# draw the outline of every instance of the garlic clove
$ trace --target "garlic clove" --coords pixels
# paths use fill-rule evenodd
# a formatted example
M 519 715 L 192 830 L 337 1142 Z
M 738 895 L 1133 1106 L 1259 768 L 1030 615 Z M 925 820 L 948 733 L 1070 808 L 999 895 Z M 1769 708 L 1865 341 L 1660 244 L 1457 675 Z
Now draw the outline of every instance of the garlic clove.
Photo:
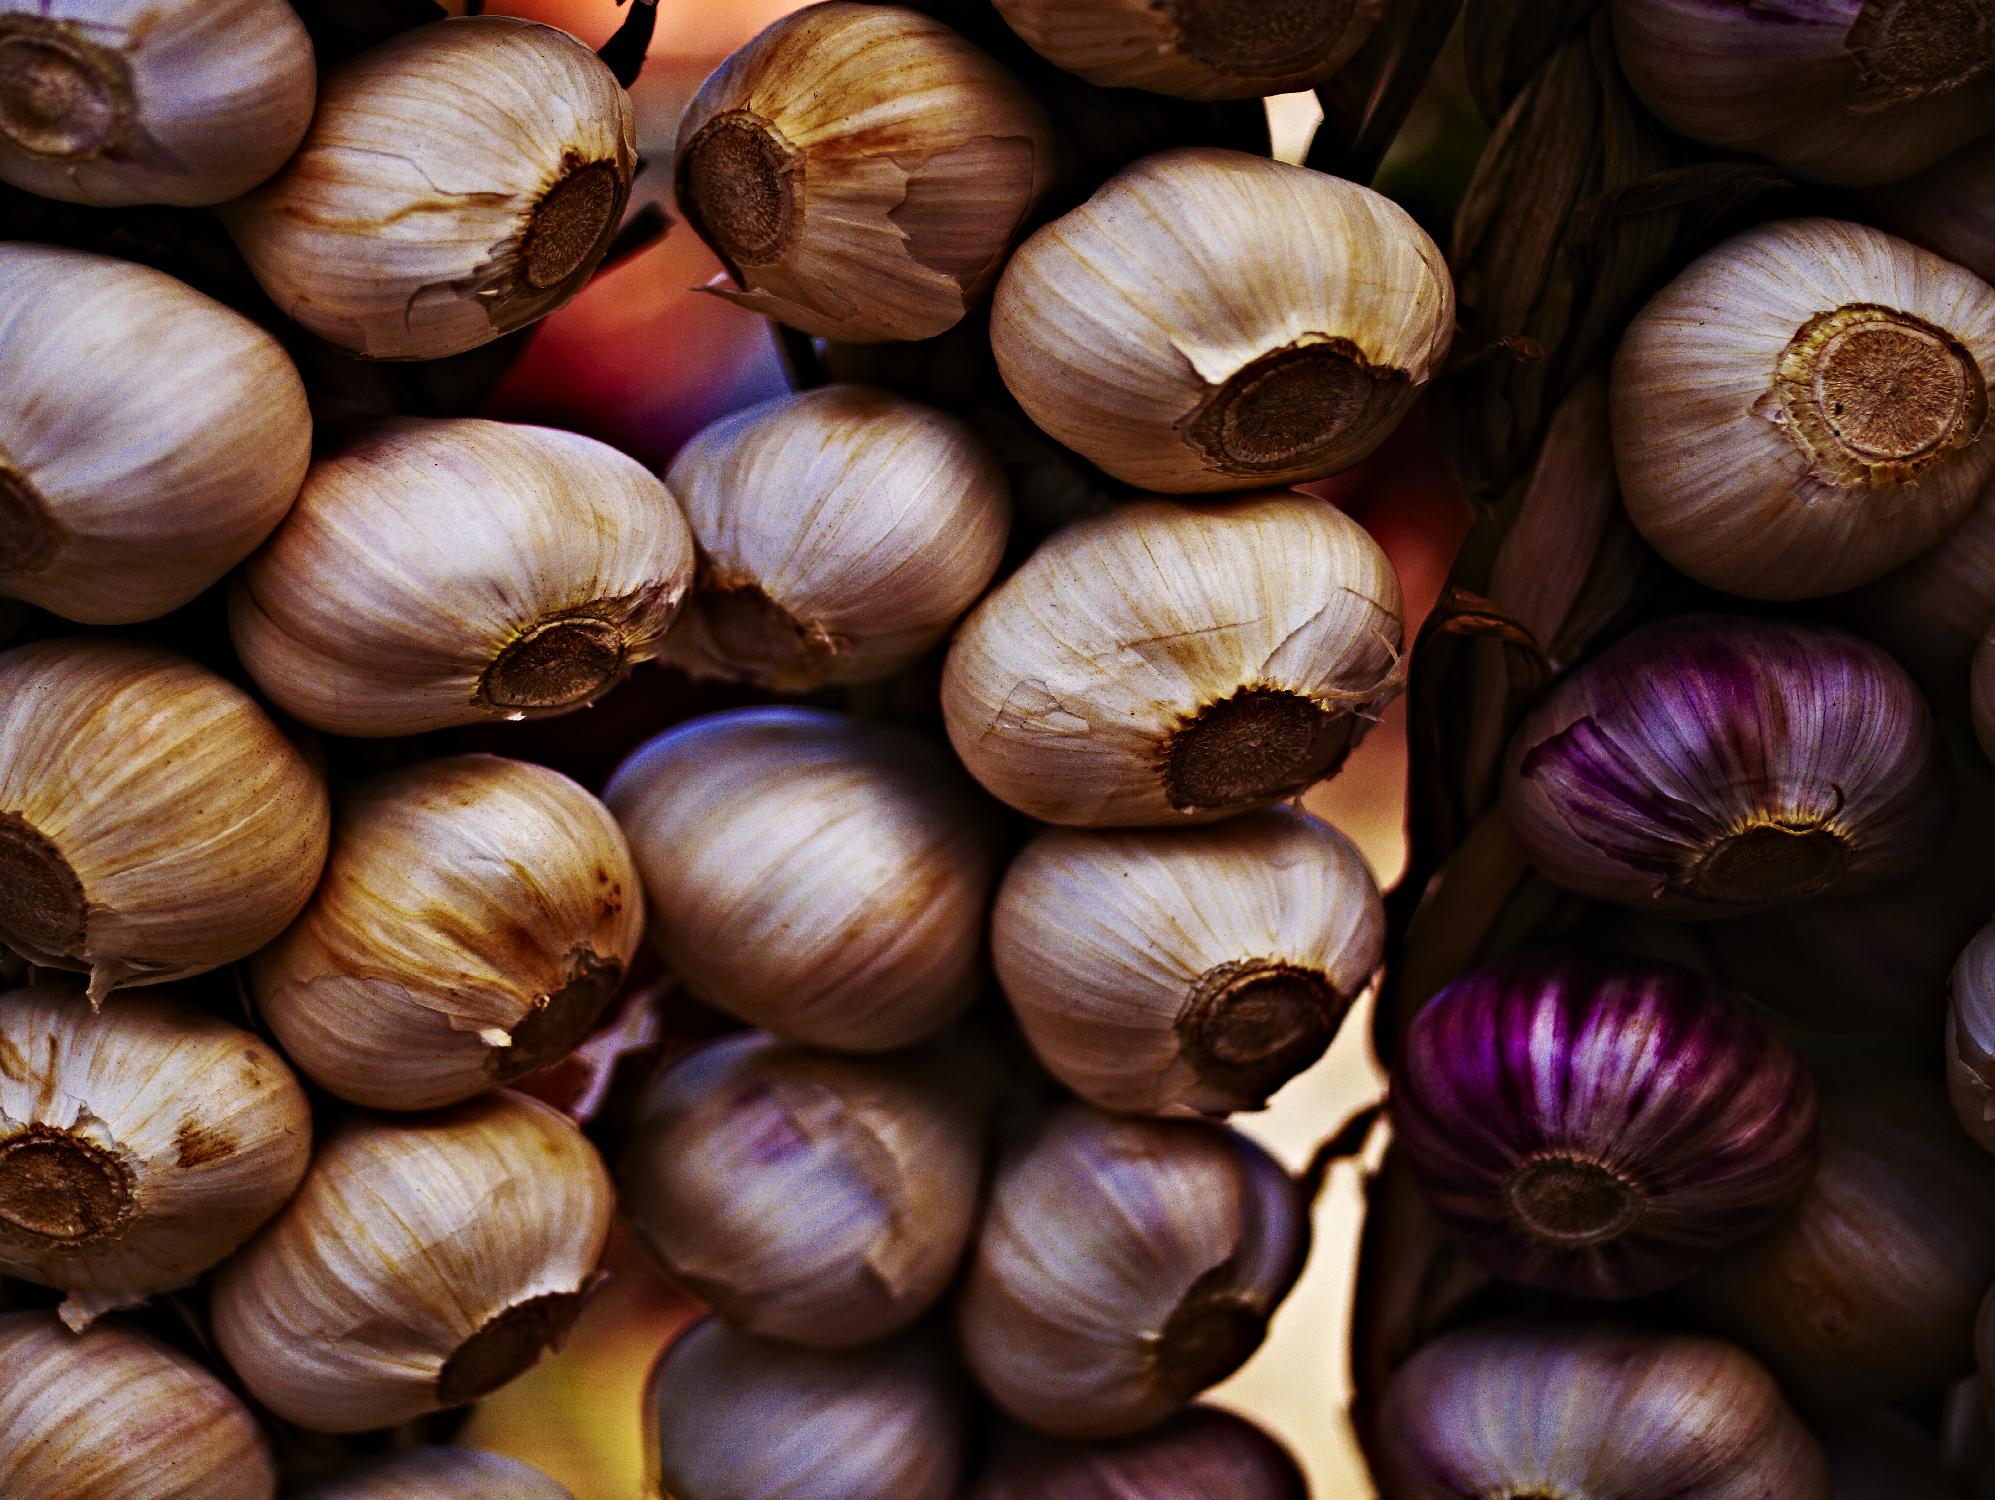
M 970 1489 L 969 1500 L 1209 1500 L 1306 1500 L 1308 1487 L 1295 1461 L 1280 1444 L 1248 1420 L 1220 1408 L 1198 1405 L 1138 1434 L 1111 1442 L 1083 1445 L 1057 1441 L 1019 1429 L 1008 1430 L 997 1444 L 995 1456 Z
M 569 1489 L 523 1462 L 497 1454 L 456 1447 L 425 1447 L 407 1450 L 362 1465 L 297 1491 L 294 1500 L 574 1500 Z
M 1995 1153 L 1995 924 L 1983 927 L 1963 949 L 1950 977 L 1946 1038 L 1947 1080 L 1953 1107 L 1963 1129 L 1983 1149 Z
M 1136 826 L 1204 821 L 1291 797 L 1334 771 L 1401 685 L 1403 617 L 1399 583 L 1385 554 L 1358 525 L 1326 502 L 1290 493 L 1193 506 L 1157 500 L 1127 505 L 1057 532 L 965 619 L 952 644 L 943 676 L 942 704 L 949 737 L 963 763 L 991 794 L 1042 821 L 1081 826 Z
M 249 554 L 280 521 L 299 492 L 310 456 L 312 426 L 303 383 L 278 341 L 247 319 L 157 271 L 104 256 L 28 244 L 0 245 L 0 592 L 85 623 L 128 623 L 153 618 L 189 602 Z M 0 15 L 0 72 L 5 72 L 5 21 Z

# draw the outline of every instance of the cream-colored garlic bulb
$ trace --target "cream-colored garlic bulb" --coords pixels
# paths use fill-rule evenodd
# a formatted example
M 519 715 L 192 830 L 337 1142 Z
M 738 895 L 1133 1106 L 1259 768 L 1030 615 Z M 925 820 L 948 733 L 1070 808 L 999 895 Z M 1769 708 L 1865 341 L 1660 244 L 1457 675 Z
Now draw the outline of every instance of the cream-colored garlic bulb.
M 0 653 L 0 943 L 37 966 L 87 972 L 93 1003 L 118 985 L 156 983 L 201 972 L 246 956 L 280 933 L 310 897 L 327 854 L 329 811 L 322 775 L 249 696 L 203 667 L 159 647 L 107 639 L 44 641 Z
M 569 1489 L 530 1465 L 498 1454 L 457 1447 L 428 1447 L 408 1450 L 368 1463 L 295 1492 L 292 1500 L 574 1500 Z
M 1959 524 L 1995 474 L 1995 436 L 1989 433 L 1989 381 L 1995 377 L 1995 287 L 1926 251 L 1866 226 L 1829 219 L 1797 219 L 1764 225 L 1728 239 L 1697 260 L 1647 304 L 1632 322 L 1614 358 L 1610 396 L 1617 467 L 1630 519 L 1665 559 L 1701 583 L 1747 597 L 1788 600 L 1831 593 L 1871 581 L 1926 550 Z
M 992 922 L 993 961 L 1001 984 L 1042 1063 L 1080 1096 L 1108 1109 L 1150 1113 L 1185 1106 L 1211 1115 L 1261 1107 L 1273 1092 L 1320 1057 L 1381 961 L 1385 935 L 1384 904 L 1361 854 L 1340 832 L 1300 811 L 1272 808 L 1206 828 L 1118 832 L 1048 829 L 1026 846 L 1003 881 Z
M 79 991 L 51 984 L 0 994 L 0 1273 L 64 1289 L 63 1321 L 80 1330 L 105 1311 L 136 1304 L 152 1293 L 186 1284 L 234 1251 L 290 1198 L 307 1168 L 311 1137 L 309 1101 L 282 1057 L 258 1037 L 220 1019 L 156 995 L 124 998 L 99 1013 Z
M 337 800 L 332 848 L 320 886 L 298 922 L 249 963 L 258 1009 L 289 1057 L 320 1086 L 352 1102 L 385 1109 L 419 1109 L 457 1102 L 559 1061 L 585 1038 L 619 987 L 643 931 L 642 889 L 622 832 L 605 807 L 567 777 L 544 767 L 483 754 L 426 762 L 384 773 L 344 791 Z
M 582 707 L 620 682 L 633 665 L 656 655 L 693 579 L 691 535 L 671 493 L 638 462 L 600 442 L 557 430 L 474 419 L 396 421 L 376 428 L 312 466 L 292 514 L 243 570 L 230 599 L 230 628 L 244 665 L 272 700 L 310 725 L 344 735 L 388 736 L 476 722 L 538 717 Z
M 283 0 L 0 0 L 0 181 L 46 197 L 97 205 L 217 203 L 248 191 L 278 170 L 297 146 L 313 116 L 316 79 L 312 41 L 294 9 Z
M 1138 826 L 1208 820 L 1289 797 L 1335 771 L 1402 683 L 1400 586 L 1388 558 L 1363 529 L 1325 501 L 1286 493 L 1197 506 L 1160 501 L 1127 505 L 1057 532 L 971 613 L 955 636 L 943 675 L 942 704 L 949 736 L 965 766 L 994 796 L 1043 821 L 1082 826 Z
M 1281 1167 L 1244 1136 L 1208 1121 L 1125 1119 L 1071 1104 L 1055 1112 L 1000 1164 L 958 1307 L 962 1351 L 978 1381 L 1011 1416 L 1042 1431 L 1065 1437 L 1102 1438 L 1130 1433 L 1165 1418 L 1244 1362 L 1262 1342 L 1269 1318 L 1300 1272 L 1309 1237 L 1307 1206 Z
M 0 1312 L 0 1452 L 0 1493 L 12 1500 L 273 1500 L 277 1480 L 269 1443 L 246 1407 L 212 1373 L 149 1335 L 111 1320 L 74 1335 L 49 1312 Z
M 1956 1115 L 1967 1134 L 1986 1151 L 1995 1152 L 1995 923 L 1981 929 L 1963 950 L 1950 976 L 1946 1050 L 1948 1085 Z
M 1351 466 L 1382 444 L 1439 365 L 1454 331 L 1454 292 L 1440 249 L 1403 208 L 1372 190 L 1312 170 L 1238 152 L 1203 147 L 1169 149 L 1128 166 L 1083 205 L 1034 233 L 1008 262 L 993 301 L 992 346 L 1004 382 L 1039 427 L 1120 480 L 1164 493 L 1239 490 L 1317 478 Z
M 774 400 L 711 424 L 682 449 L 666 478 L 690 522 L 700 555 L 699 582 L 674 642 L 685 665 L 790 691 L 882 678 L 906 665 L 937 643 L 986 588 L 1002 557 L 1010 523 L 1010 487 L 996 453 L 961 419 L 883 391 L 840 384 Z
M 929 338 L 952 328 L 990 285 L 1014 236 L 1053 178 L 1055 144 L 1050 124 L 1035 98 L 997 63 L 938 21 L 903 7 L 833 1 L 784 16 L 732 55 L 702 86 L 680 122 L 675 164 L 677 202 L 694 230 L 716 251 L 734 280 L 717 280 L 707 290 L 806 333 L 855 342 Z
M 507 16 L 443 20 L 402 33 L 331 70 L 323 79 L 317 113 L 300 149 L 282 173 L 224 211 L 224 220 L 255 277 L 282 311 L 320 337 L 352 352 L 374 358 L 429 359 L 462 352 L 532 323 L 566 303 L 593 275 L 618 227 L 636 169 L 633 107 L 608 66 L 564 31 Z
M 649 898 L 651 940 L 672 970 L 702 999 L 786 1039 L 849 1051 L 886 1051 L 932 1035 L 971 1003 L 983 982 L 983 928 L 999 856 L 986 810 L 940 748 L 914 733 L 815 709 L 773 707 L 726 711 L 687 722 L 649 741 L 620 766 L 603 795 L 629 839 Z
M 1309 89 L 1326 80 L 1364 44 L 1384 8 L 1383 0 L 1127 0 L 995 0 L 1000 15 L 1033 49 L 1060 67 L 1104 88 L 1135 88 L 1197 100 L 1254 98 Z
M 673 1274 L 731 1323 L 762 1336 L 825 1349 L 873 1342 L 910 1324 L 942 1295 L 967 1247 L 979 1204 L 987 1092 L 959 1061 L 923 1054 L 863 1060 L 831 1056 L 752 1033 L 716 1041 L 672 1065 L 652 1083 L 619 1165 L 620 1202 L 633 1228 Z
M 158 271 L 103 256 L 39 245 L 0 244 L 0 592 L 86 624 L 148 620 L 186 603 L 219 579 L 263 540 L 295 500 L 310 458 L 312 424 L 303 383 L 277 340 L 249 320 Z M 0 16 L 0 73 L 6 68 L 5 18 Z
M 355 1115 L 335 1126 L 321 1144 L 302 1186 L 283 1212 L 215 1275 L 211 1311 L 217 1344 L 251 1393 L 280 1417 L 317 1432 L 358 1432 L 475 1401 L 519 1375 L 564 1338 L 594 1280 L 613 1214 L 613 1188 L 594 1148 L 565 1115 L 525 1096 L 503 1091 L 437 1113 L 404 1119 Z

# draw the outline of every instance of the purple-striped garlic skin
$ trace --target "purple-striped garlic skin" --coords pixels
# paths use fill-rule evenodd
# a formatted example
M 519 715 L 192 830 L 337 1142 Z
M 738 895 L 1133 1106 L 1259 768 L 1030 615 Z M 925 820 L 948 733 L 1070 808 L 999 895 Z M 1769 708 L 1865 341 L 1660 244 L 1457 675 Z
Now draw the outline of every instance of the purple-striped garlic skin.
M 1404 1040 L 1390 1100 L 1395 1130 L 1426 1199 L 1464 1251 L 1493 1273 L 1520 1284 L 1604 1300 L 1642 1296 L 1683 1280 L 1716 1254 L 1767 1227 L 1802 1193 L 1816 1164 L 1817 1100 L 1813 1081 L 1791 1048 L 1713 983 L 1675 967 L 1626 962 L 1607 964 L 1540 954 L 1471 971 L 1437 994 L 1415 1019 Z
M 1764 619 L 1689 615 L 1644 625 L 1554 685 L 1527 714 L 1513 738 L 1505 765 L 1503 804 L 1515 832 L 1541 874 L 1580 894 L 1674 917 L 1720 918 L 1820 894 L 1861 890 L 1912 873 L 1943 844 L 1955 801 L 1952 775 L 1924 701 L 1908 675 L 1879 648 L 1832 627 Z
M 1129 1437 L 1094 1443 L 1066 1442 L 1018 1428 L 1008 1429 L 996 1442 L 994 1456 L 969 1491 L 969 1500 L 1213 1500 L 1307 1500 L 1309 1489 L 1296 1461 L 1280 1443 L 1250 1421 L 1218 1407 L 1198 1405 Z
M 1950 977 L 1946 1043 L 1946 1064 L 1949 1094 L 1963 1131 L 1986 1151 L 1995 1152 L 1995 925 L 1995 921 L 1982 928 L 1962 951 Z

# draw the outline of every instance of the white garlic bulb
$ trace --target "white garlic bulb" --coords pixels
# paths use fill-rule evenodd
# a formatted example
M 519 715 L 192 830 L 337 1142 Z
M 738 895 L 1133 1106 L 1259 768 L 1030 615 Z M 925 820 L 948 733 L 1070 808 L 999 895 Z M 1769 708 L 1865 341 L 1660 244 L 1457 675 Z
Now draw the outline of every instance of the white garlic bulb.
M 339 795 L 327 868 L 312 901 L 285 935 L 250 960 L 250 979 L 260 1013 L 292 1060 L 318 1084 L 345 1099 L 377 1108 L 420 1109 L 456 1102 L 557 1062 L 585 1038 L 619 987 L 642 934 L 641 884 L 622 833 L 604 805 L 566 777 L 543 766 L 474 754 L 422 763 L 379 774 Z
M 325 859 L 330 811 L 322 776 L 246 693 L 196 664 L 162 648 L 107 639 L 44 641 L 0 653 L 0 943 L 37 966 L 87 972 L 93 1003 L 118 985 L 156 983 L 212 969 L 248 955 L 281 932 L 309 898 Z
M 962 419 L 886 392 L 836 384 L 769 402 L 712 423 L 682 449 L 666 476 L 699 544 L 700 578 L 674 642 L 687 642 L 681 658 L 691 666 L 789 691 L 885 678 L 933 647 L 985 589 L 1001 560 L 1010 524 L 1010 487 L 996 453 Z
M 569 1489 L 528 1464 L 497 1454 L 458 1447 L 427 1447 L 407 1450 L 365 1464 L 296 1491 L 292 1500 L 574 1500 Z
M 316 79 L 312 40 L 286 0 L 0 0 L 0 180 L 45 197 L 101 206 L 154 203 L 194 206 L 218 203 L 247 191 L 277 171 L 297 146 L 313 116 Z
M 1159 501 L 1127 505 L 1057 532 L 971 613 L 955 636 L 943 674 L 942 703 L 949 736 L 965 766 L 994 796 L 1042 821 L 1089 826 L 1132 826 L 1207 820 L 1289 797 L 1335 771 L 1401 684 L 1403 616 L 1398 580 L 1387 557 L 1363 529 L 1325 501 L 1283 493 L 1198 506 Z
M 606 64 L 565 31 L 510 17 L 482 16 L 440 21 L 403 32 L 331 70 L 323 79 L 317 113 L 297 155 L 274 179 L 224 210 L 224 220 L 255 277 L 283 313 L 340 348 L 374 358 L 433 359 L 468 350 L 535 321 L 566 303 L 593 275 L 619 225 L 637 165 L 631 102 Z
M 81 1334 L 71 1333 L 51 1313 L 0 1312 L 0 1365 L 8 1374 L 0 1384 L 0 1491 L 11 1500 L 273 1500 L 277 1477 L 268 1441 L 245 1406 L 212 1373 L 144 1333 L 108 1320 Z
M 1995 437 L 1989 434 L 1989 380 L 1995 377 L 1995 287 L 1909 243 L 1861 225 L 1823 218 L 1767 224 L 1732 237 L 1701 257 L 1652 299 L 1632 321 L 1614 357 L 1610 396 L 1617 467 L 1630 519 L 1664 558 L 1699 582 L 1750 598 L 1797 599 L 1832 593 L 1876 578 L 1935 544 L 1961 522 L 1995 474 Z
M 230 600 L 230 629 L 244 665 L 271 699 L 303 721 L 333 733 L 368 736 L 409 734 L 459 724 L 543 716 L 584 706 L 620 682 L 634 664 L 656 655 L 692 581 L 691 535 L 669 491 L 637 461 L 600 442 L 566 432 L 476 419 L 411 420 L 386 423 L 312 465 L 301 496 L 285 522 L 243 569 Z
M 290 1197 L 307 1168 L 311 1137 L 309 1101 L 281 1056 L 258 1037 L 224 1021 L 156 995 L 126 998 L 98 1013 L 79 991 L 48 985 L 0 994 L 0 1272 L 66 1290 L 62 1318 L 80 1330 L 102 1313 L 191 1281 L 237 1248 Z
M 1381 897 L 1360 853 L 1340 832 L 1300 811 L 1270 809 L 1199 829 L 1110 832 L 1057 829 L 1040 833 L 1014 861 L 1001 887 L 992 924 L 993 961 L 1000 983 L 1042 1063 L 1080 1096 L 1107 1109 L 1152 1113 L 1183 1106 L 1211 1114 L 1261 1107 L 1275 1090 L 1320 1057 L 1382 959 L 1386 922 Z
M 313 1431 L 353 1433 L 476 1401 L 523 1372 L 565 1337 L 594 1279 L 613 1216 L 613 1189 L 595 1150 L 567 1116 L 526 1096 L 504 1092 L 416 1118 L 349 1117 L 323 1139 L 299 1192 L 273 1222 L 216 1274 L 211 1310 L 217 1344 L 251 1393 L 279 1416 Z
M 1441 251 L 1402 207 L 1367 188 L 1311 170 L 1238 152 L 1203 147 L 1169 149 L 1128 166 L 1079 208 L 1035 232 L 1009 261 L 993 298 L 992 348 L 1006 385 L 1038 427 L 1132 486 L 1166 492 L 1241 490 L 1318 478 L 1355 464 L 1385 440 L 1441 363 L 1454 329 L 1454 292 Z
M 774 707 L 728 711 L 687 722 L 649 741 L 621 765 L 603 794 L 630 841 L 649 898 L 651 940 L 670 968 L 701 998 L 783 1038 L 841 1050 L 885 1051 L 931 1036 L 972 1002 L 983 981 L 983 927 L 998 858 L 987 812 L 941 749 L 914 733 L 813 709 Z
M 105 256 L 39 245 L 0 244 L 0 592 L 85 623 L 127 623 L 154 618 L 190 601 L 248 555 L 280 521 L 299 492 L 310 456 L 312 426 L 303 383 L 277 340 L 249 320 L 160 272 Z M 0 60 L 5 57 L 4 17 L 0 17 Z

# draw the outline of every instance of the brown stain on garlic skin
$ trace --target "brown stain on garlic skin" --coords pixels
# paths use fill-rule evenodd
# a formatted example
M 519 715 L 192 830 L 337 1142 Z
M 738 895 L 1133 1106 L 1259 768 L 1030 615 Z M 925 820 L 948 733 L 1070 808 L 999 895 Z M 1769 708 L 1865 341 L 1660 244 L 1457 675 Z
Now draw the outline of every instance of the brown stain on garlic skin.
M 27 1059 L 11 1039 L 0 1034 L 0 1074 L 17 1079 L 26 1080 L 29 1075 L 29 1065 Z
M 185 1168 L 194 1168 L 226 1158 L 238 1149 L 239 1143 L 233 1136 L 222 1130 L 203 1126 L 192 1120 L 183 1120 L 175 1133 L 176 1165 Z

